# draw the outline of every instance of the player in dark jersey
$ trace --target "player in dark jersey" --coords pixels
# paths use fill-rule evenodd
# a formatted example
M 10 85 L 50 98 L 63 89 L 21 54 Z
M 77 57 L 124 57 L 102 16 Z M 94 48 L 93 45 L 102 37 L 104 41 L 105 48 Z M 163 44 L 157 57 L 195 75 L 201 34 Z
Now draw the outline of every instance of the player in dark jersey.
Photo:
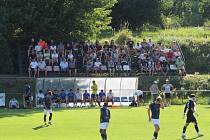
M 108 128 L 110 117 L 110 112 L 108 108 L 106 107 L 108 107 L 108 103 L 106 101 L 103 106 L 100 110 L 101 114 L 100 112 L 100 132 L 102 140 L 107 140 L 107 136 L 106 129 Z
M 198 116 L 198 113 L 196 111 L 196 102 L 195 104 L 196 99 L 194 94 L 191 94 L 190 97 L 189 101 L 187 102 L 185 107 L 184 110 L 184 114 L 183 119 L 184 119 L 186 115 L 187 117 L 186 123 L 183 129 L 182 138 L 185 139 L 186 139 L 186 135 L 185 134 L 187 127 L 190 123 L 194 123 L 194 126 L 198 136 L 199 137 L 203 136 L 203 135 L 199 133 L 199 130 L 197 122 L 195 115 Z
M 159 130 L 160 130 L 159 124 L 160 124 L 159 118 L 160 114 L 160 110 L 161 108 L 164 109 L 164 106 L 162 102 L 162 99 L 159 95 L 156 99 L 156 101 L 150 104 L 149 107 L 148 112 L 149 122 L 153 121 L 152 122 L 154 126 L 155 128 L 155 129 L 154 133 L 153 138 L 152 140 L 157 140 Z
M 43 106 L 44 104 L 44 124 L 47 125 L 46 122 L 47 115 L 50 114 L 49 119 L 48 125 L 49 123 L 51 126 L 52 122 L 51 124 L 52 114 L 52 100 L 51 95 L 52 97 L 52 91 L 48 91 L 48 94 L 45 96 Z

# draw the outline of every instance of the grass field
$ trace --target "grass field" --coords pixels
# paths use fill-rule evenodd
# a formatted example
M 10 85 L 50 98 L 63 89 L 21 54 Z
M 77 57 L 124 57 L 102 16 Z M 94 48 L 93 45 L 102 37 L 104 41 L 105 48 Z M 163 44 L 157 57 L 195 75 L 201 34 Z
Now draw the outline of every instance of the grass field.
M 53 125 L 46 127 L 40 127 L 43 123 L 43 114 L 42 110 L 37 109 L 33 110 L 10 110 L 0 109 L 0 140 L 100 140 L 99 129 L 99 109 L 72 109 L 54 110 Z M 135 108 L 111 109 L 111 120 L 110 125 L 108 129 L 108 136 L 109 140 L 151 140 L 153 133 L 153 128 L 152 124 L 148 122 L 147 111 L 146 107 L 141 107 L 139 108 Z M 172 106 L 161 111 L 161 129 L 159 135 L 159 140 L 179 140 L 184 122 L 181 118 L 183 113 L 183 106 Z M 196 134 L 192 123 L 188 128 L 187 132 L 189 140 L 197 139 L 198 140 L 210 140 L 210 106 L 198 106 L 198 111 L 200 115 L 198 118 L 199 126 L 204 136 L 200 138 L 195 138 Z

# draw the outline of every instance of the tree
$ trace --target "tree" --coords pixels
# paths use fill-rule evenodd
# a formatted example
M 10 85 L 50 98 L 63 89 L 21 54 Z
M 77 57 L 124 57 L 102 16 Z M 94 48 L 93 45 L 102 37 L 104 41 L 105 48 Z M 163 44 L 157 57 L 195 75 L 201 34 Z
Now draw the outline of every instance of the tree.
M 140 27 L 145 23 L 148 23 L 156 25 L 160 25 L 161 21 L 161 1 L 159 0 L 119 0 L 117 4 L 113 7 L 112 16 L 113 18 L 112 27 L 119 28 L 122 23 L 124 22 L 128 22 L 133 29 Z

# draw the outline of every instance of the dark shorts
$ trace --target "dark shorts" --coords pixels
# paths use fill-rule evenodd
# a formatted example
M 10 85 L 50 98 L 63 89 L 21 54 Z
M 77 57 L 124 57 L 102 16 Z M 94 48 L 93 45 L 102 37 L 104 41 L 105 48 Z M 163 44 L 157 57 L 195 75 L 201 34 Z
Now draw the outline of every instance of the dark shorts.
M 97 97 L 97 95 L 95 94 L 91 94 L 91 98 L 94 99 L 98 98 Z
M 197 123 L 197 121 L 195 117 L 193 116 L 195 115 L 191 115 L 187 116 L 186 124 L 187 123 Z
M 171 93 L 165 93 L 165 97 L 166 99 L 170 99 L 171 97 Z
M 139 99 L 143 99 L 143 95 L 139 95 Z

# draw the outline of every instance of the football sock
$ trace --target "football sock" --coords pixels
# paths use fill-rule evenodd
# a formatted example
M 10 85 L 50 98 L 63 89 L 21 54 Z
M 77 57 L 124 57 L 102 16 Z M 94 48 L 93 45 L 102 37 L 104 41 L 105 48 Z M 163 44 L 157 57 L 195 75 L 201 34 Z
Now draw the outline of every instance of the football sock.
M 102 139 L 104 140 L 105 139 L 104 134 L 101 134 Z
M 104 134 L 104 140 L 107 140 L 107 136 L 108 135 Z
M 46 115 L 44 115 L 44 122 L 46 122 Z
M 196 132 L 199 133 L 199 129 L 197 123 L 195 126 L 194 124 Z
M 50 122 L 52 118 L 52 113 L 50 113 L 49 120 Z
M 158 133 L 156 132 L 154 132 L 154 135 L 153 135 L 156 140 L 158 136 Z
M 187 127 L 185 125 L 183 129 L 183 135 L 186 131 Z

